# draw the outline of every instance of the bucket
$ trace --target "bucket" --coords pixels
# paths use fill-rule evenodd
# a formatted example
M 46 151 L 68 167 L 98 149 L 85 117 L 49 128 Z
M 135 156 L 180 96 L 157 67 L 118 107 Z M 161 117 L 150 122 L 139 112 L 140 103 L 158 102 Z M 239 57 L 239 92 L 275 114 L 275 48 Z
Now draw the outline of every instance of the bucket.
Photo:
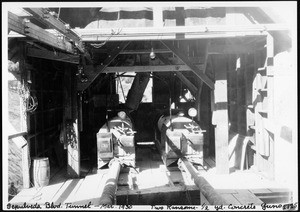
M 39 158 L 33 158 L 33 178 L 34 186 L 37 187 L 41 187 L 46 186 L 49 184 L 50 176 L 50 170 L 49 159 L 46 157 L 43 157 Z

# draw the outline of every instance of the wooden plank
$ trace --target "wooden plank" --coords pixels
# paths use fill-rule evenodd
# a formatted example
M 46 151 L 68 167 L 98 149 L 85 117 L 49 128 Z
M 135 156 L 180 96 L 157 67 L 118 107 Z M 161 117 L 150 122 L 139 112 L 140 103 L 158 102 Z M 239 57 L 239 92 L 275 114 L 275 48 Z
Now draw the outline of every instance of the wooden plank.
M 231 194 L 238 193 L 236 190 L 232 189 L 216 189 L 216 191 L 220 194 Z
M 64 35 L 68 40 L 71 40 L 76 43 L 75 44 L 79 51 L 84 52 L 84 49 L 82 44 L 81 39 L 72 29 L 68 29 L 68 26 L 61 21 L 57 18 L 50 14 L 48 10 L 45 8 L 22 8 L 25 10 L 30 13 L 36 18 L 50 28 L 56 29 L 58 31 Z
M 220 54 L 244 54 L 253 53 L 254 51 L 254 46 L 252 45 L 248 45 L 240 44 L 242 45 L 236 44 L 227 44 L 223 45 L 219 44 L 220 45 L 213 44 L 215 45 L 210 45 L 208 49 L 208 53 L 209 55 Z
M 156 65 L 154 66 L 134 66 L 108 67 L 102 72 L 105 73 L 115 73 L 120 72 L 118 73 L 129 72 L 134 72 L 138 73 L 143 72 L 167 72 L 176 71 L 174 72 L 183 71 L 191 71 L 193 70 L 186 65 Z M 203 65 L 195 65 L 201 70 L 203 70 Z M 97 67 L 97 73 L 100 68 Z
M 268 188 L 268 190 L 270 190 L 272 192 L 291 192 L 289 189 L 285 188 Z
M 80 178 L 76 185 L 72 190 L 71 192 L 64 201 L 64 203 L 73 203 L 75 200 L 76 194 L 81 186 L 84 180 L 84 178 L 81 179 Z
M 185 14 L 184 7 L 175 7 L 176 21 L 176 26 L 184 26 L 185 24 L 185 16 L 184 16 Z M 176 33 L 176 38 L 179 39 L 184 39 L 185 35 L 185 33 Z
M 78 83 L 78 85 L 77 90 L 82 91 L 86 90 L 89 87 L 96 81 L 99 79 L 100 74 L 104 72 L 104 71 L 107 67 L 119 54 L 123 49 L 125 49 L 130 42 L 122 42 L 114 48 L 109 54 L 107 58 L 105 59 L 101 65 L 97 67 L 97 72 L 96 74 L 92 79 L 85 83 Z M 93 70 L 89 72 L 89 73 L 94 71 L 95 69 L 92 67 L 89 68 Z M 86 67 L 88 66 L 84 66 L 84 69 L 88 68 Z
M 9 17 L 8 25 L 9 29 L 26 36 L 37 40 L 58 49 L 72 53 L 74 53 L 74 50 L 71 43 L 67 41 L 65 41 L 52 34 L 41 28 L 33 24 L 28 21 L 24 21 L 17 16 L 10 12 L 8 12 L 8 19 Z
M 41 58 L 45 59 L 50 60 L 60 61 L 74 64 L 78 64 L 79 62 L 79 56 L 68 54 L 67 54 L 60 52 L 55 52 L 44 49 L 31 48 L 29 47 L 28 46 L 26 55 L 29 57 Z
M 237 205 L 241 205 L 241 202 L 237 200 L 237 199 L 233 194 L 225 193 L 220 195 L 226 200 L 227 203 L 228 201 L 228 204 Z
M 30 188 L 30 155 L 29 144 L 27 143 L 26 145 L 22 147 L 22 164 L 23 180 L 23 188 Z
M 244 70 L 245 60 L 245 55 L 238 55 L 236 60 L 240 62 L 238 63 L 237 64 L 236 70 L 237 74 L 237 96 L 236 100 L 237 106 L 237 130 L 239 134 L 245 135 L 246 133 L 246 123 L 244 111 L 245 110 L 243 106 L 244 104 L 245 106 L 245 95 L 244 91 L 245 91 L 244 87 L 245 83 L 244 78 L 245 68 Z
M 50 181 L 49 185 L 41 188 L 37 194 L 35 196 L 37 197 L 32 200 L 35 203 L 41 204 L 45 204 L 45 202 L 51 202 L 51 201 L 55 195 L 61 188 L 64 184 L 66 180 L 66 179 L 65 175 L 66 171 L 65 169 L 61 169 Z
M 270 119 L 266 118 L 262 118 L 263 122 L 263 125 L 265 129 L 269 131 L 269 132 L 274 134 L 275 132 L 275 127 L 274 122 L 271 122 Z
M 65 92 L 64 93 L 64 103 L 63 101 L 64 109 L 63 125 L 64 129 L 64 148 L 68 149 L 67 153 L 68 163 L 67 169 L 69 177 L 76 177 L 80 176 L 80 149 L 78 131 L 77 94 L 75 87 L 76 85 L 75 77 L 70 68 L 66 68 L 64 72 L 64 79 L 63 83 Z
M 144 189 L 133 190 L 129 190 L 123 191 L 125 190 L 119 191 L 118 190 L 116 194 L 117 196 L 126 195 L 142 195 L 147 194 L 164 193 L 170 193 L 184 191 L 188 189 L 189 190 L 199 190 L 199 188 L 197 186 L 193 185 L 188 186 L 184 185 L 182 186 L 176 186 L 172 187 L 168 186 L 162 186 L 150 188 Z
M 75 89 L 76 84 L 74 82 L 74 78 L 73 76 L 72 83 L 71 97 L 72 99 L 72 119 L 67 121 L 69 126 L 67 129 L 69 129 L 68 134 L 72 136 L 69 140 L 68 138 L 67 152 L 68 164 L 67 168 L 68 174 L 70 177 L 75 178 L 80 177 L 80 157 L 81 159 L 80 152 L 80 146 L 79 125 L 78 104 L 78 96 L 76 91 L 75 93 L 76 87 Z
M 30 188 L 30 167 L 31 163 L 30 150 L 30 142 L 22 137 L 20 138 L 19 138 L 22 149 L 22 168 L 23 188 Z M 19 43 L 19 50 L 18 54 L 20 59 L 19 62 L 19 69 L 21 73 L 21 78 L 25 81 L 27 81 L 27 73 L 25 59 L 25 55 L 23 54 L 24 50 L 24 43 L 22 42 L 23 43 Z M 24 104 L 20 104 L 20 110 L 21 108 L 20 121 L 21 129 L 19 130 L 27 132 L 30 126 L 30 120 L 26 114 L 26 107 Z
M 64 39 L 61 39 L 57 36 L 48 32 L 41 28 L 29 22 L 26 22 L 24 23 L 25 27 L 25 35 L 32 38 L 56 48 L 72 53 L 74 53 L 74 49 L 71 43 L 63 40 Z
M 206 159 L 203 160 L 204 166 L 205 166 L 210 169 L 210 168 L 214 168 L 210 166 L 206 161 Z
M 255 80 L 254 85 L 253 103 L 254 107 L 255 119 L 255 128 L 256 152 L 257 150 L 256 158 L 256 162 L 255 164 L 258 170 L 262 170 L 262 160 L 261 155 L 263 151 L 262 145 L 263 139 L 263 128 L 262 117 L 259 111 L 262 110 L 262 97 L 260 93 L 259 94 L 259 89 L 261 89 L 261 74 L 258 72 L 256 72 Z M 260 68 L 260 63 L 259 65 L 260 59 L 258 50 L 254 54 L 254 62 L 255 66 L 254 66 L 256 70 Z
M 216 164 L 211 158 L 206 158 L 205 160 L 209 165 L 212 169 L 213 168 L 217 165 Z
M 110 41 L 114 41 L 145 40 L 173 40 L 177 39 L 176 36 L 177 33 L 185 33 L 185 39 L 206 38 L 217 38 L 234 37 L 255 36 L 259 36 L 266 35 L 266 31 L 285 31 L 289 30 L 287 26 L 283 24 L 255 24 L 251 25 L 220 25 L 192 26 L 159 27 L 150 27 L 128 28 L 122 28 L 121 34 L 117 32 L 119 31 L 114 29 L 112 37 L 112 28 L 90 29 L 75 29 L 81 36 L 83 41 L 104 41 L 110 38 Z
M 274 74 L 273 76 L 274 68 L 274 38 L 268 33 L 266 40 L 266 62 L 265 67 L 266 65 L 267 91 L 267 124 L 267 129 L 272 130 L 271 133 L 265 133 L 265 141 L 266 139 L 265 146 L 270 149 L 269 150 L 268 166 L 265 171 L 268 173 L 268 177 L 272 179 L 276 178 L 275 177 L 274 154 L 274 146 L 275 136 L 278 136 L 275 132 L 274 125 L 273 126 L 269 123 L 274 123 L 274 115 L 275 117 L 274 110 Z M 263 120 L 263 125 L 264 123 L 264 118 Z M 265 132 L 267 132 L 266 129 Z
M 223 54 L 242 54 L 253 53 L 254 51 L 254 45 L 237 44 L 231 43 L 233 44 L 217 44 L 211 43 L 208 49 L 208 55 Z M 150 54 L 151 50 L 152 49 L 147 50 L 143 49 L 137 49 L 135 50 L 124 50 L 119 53 L 122 54 Z M 172 51 L 168 49 L 164 48 L 158 48 L 160 49 L 155 49 L 155 53 L 164 54 L 171 53 Z M 100 53 L 107 53 L 107 49 L 103 49 L 99 50 L 95 50 L 95 52 Z M 191 56 L 189 56 L 189 59 L 192 60 Z M 194 58 L 198 60 L 200 59 L 196 58 Z
M 253 89 L 252 84 L 254 80 L 254 58 L 253 54 L 249 54 L 251 55 L 246 55 L 246 63 L 244 67 L 245 68 L 245 72 L 244 76 L 245 80 L 245 101 L 246 109 L 245 107 L 246 113 L 246 128 L 247 134 L 245 135 L 252 135 L 253 133 L 253 131 L 248 129 L 255 124 L 254 111 L 251 107 L 252 103 L 253 93 Z
M 261 205 L 263 202 L 253 194 L 247 190 L 237 190 L 238 193 L 232 195 L 242 204 L 245 205 L 253 203 L 255 205 Z
M 75 187 L 76 185 L 79 181 L 79 179 L 67 179 L 63 184 L 53 197 L 51 202 L 53 202 L 55 204 L 63 204 L 63 203 L 67 198 Z
M 99 174 L 91 174 L 87 175 L 76 192 L 73 197 L 73 202 L 77 204 L 86 204 L 94 198 L 94 194 L 97 190 L 96 189 L 101 182 L 103 175 Z
M 82 183 L 75 193 L 74 193 L 72 201 L 75 204 L 87 204 L 91 201 L 93 203 L 98 199 L 100 198 L 101 194 L 100 195 L 98 198 L 95 198 L 96 193 L 101 191 L 98 190 L 99 185 L 103 179 L 104 174 L 90 174 L 88 175 L 87 175 Z
M 11 199 L 9 203 L 14 204 L 23 204 L 24 202 L 29 203 L 34 202 L 36 198 L 40 196 L 39 193 L 39 191 L 43 188 L 39 188 L 31 187 L 32 188 L 23 189 L 12 199 Z
M 25 35 L 25 30 L 22 20 L 16 15 L 8 11 L 8 28 L 9 32 L 11 30 L 18 33 L 22 35 Z
M 271 193 L 273 192 L 268 189 L 249 189 L 250 192 L 254 194 L 260 194 Z
M 18 132 L 20 133 L 16 133 L 9 135 L 8 134 L 8 139 L 10 139 L 22 136 L 25 136 L 29 133 L 25 132 Z
M 206 199 L 204 195 L 200 192 L 200 202 L 202 206 L 203 204 L 206 205 L 210 205 L 209 201 Z
M 197 89 L 194 85 L 194 84 L 189 81 L 181 72 L 177 71 L 175 72 L 174 72 L 179 79 L 184 83 L 193 94 L 196 94 Z M 166 65 L 171 65 L 171 62 L 166 58 L 160 54 L 156 54 L 157 57 Z
M 200 122 L 200 117 L 201 119 L 200 115 L 201 107 L 201 95 L 202 91 L 203 83 L 201 80 L 199 83 L 198 93 L 197 91 L 196 99 L 197 111 L 198 111 L 197 116 L 198 121 Z M 207 68 L 208 56 L 208 50 L 210 46 L 210 41 L 207 41 L 206 43 L 204 53 L 205 51 L 204 62 L 203 73 L 205 74 Z
M 215 74 L 215 90 L 213 91 L 212 106 L 213 111 L 212 124 L 216 125 L 215 132 L 215 148 L 216 154 L 215 152 L 216 169 L 217 173 L 224 174 L 229 174 L 229 151 L 228 147 L 229 137 L 228 121 L 227 96 L 227 57 L 217 56 L 219 57 L 214 58 L 213 63 L 214 70 Z
M 214 84 L 198 67 L 190 62 L 188 58 L 176 47 L 172 44 L 166 41 L 160 41 L 168 48 L 188 66 L 189 66 L 196 75 L 205 83 L 212 89 L 214 89 Z

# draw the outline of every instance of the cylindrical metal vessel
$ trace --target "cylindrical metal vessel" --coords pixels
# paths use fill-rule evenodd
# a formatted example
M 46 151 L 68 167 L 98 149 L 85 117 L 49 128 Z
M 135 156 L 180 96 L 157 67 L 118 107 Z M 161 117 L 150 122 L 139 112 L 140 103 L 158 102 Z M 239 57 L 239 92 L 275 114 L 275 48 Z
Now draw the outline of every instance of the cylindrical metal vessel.
M 41 187 L 46 186 L 49 184 L 50 176 L 50 170 L 49 159 L 46 157 L 37 158 L 39 157 L 35 158 L 33 158 L 33 178 L 34 186 L 37 187 Z
M 192 123 L 193 121 L 189 118 L 182 116 L 174 115 L 170 116 L 166 116 L 162 115 L 159 119 L 157 123 L 158 128 L 161 132 L 164 124 L 168 129 L 170 127 L 171 123 L 171 122 L 175 124 L 175 126 L 178 126 L 179 128 L 186 129 L 182 126 L 179 126 L 180 125 L 188 123 Z M 181 123 L 183 124 L 180 124 Z

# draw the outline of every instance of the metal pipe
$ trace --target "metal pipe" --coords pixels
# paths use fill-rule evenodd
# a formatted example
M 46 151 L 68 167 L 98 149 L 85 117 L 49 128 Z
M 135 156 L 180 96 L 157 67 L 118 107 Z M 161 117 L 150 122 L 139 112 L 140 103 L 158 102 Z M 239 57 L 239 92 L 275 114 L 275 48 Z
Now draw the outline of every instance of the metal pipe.
M 113 205 L 115 202 L 115 197 L 118 179 L 121 167 L 121 165 L 119 161 L 117 160 L 113 160 L 110 166 L 108 175 L 103 192 L 100 198 L 100 200 L 99 204 L 102 205 Z
M 178 158 L 179 156 L 178 164 L 179 168 L 183 168 L 186 172 L 189 172 L 192 177 L 194 182 L 196 185 L 200 190 L 200 191 L 209 202 L 210 204 L 215 205 L 222 205 L 220 204 L 226 205 L 228 204 L 215 190 L 204 177 L 200 176 L 199 176 L 197 171 L 190 162 L 182 153 L 180 149 L 178 149 L 170 139 L 169 135 L 172 135 L 172 132 L 168 129 L 166 133 L 167 137 L 167 142 Z
M 218 194 L 215 190 L 204 177 L 198 175 L 197 171 L 193 166 L 187 159 L 186 157 L 181 157 L 178 161 L 178 166 L 183 168 L 184 170 L 189 172 L 191 175 L 195 184 L 200 190 L 200 191 L 209 202 L 210 204 L 215 205 L 225 205 L 229 204 L 223 199 L 223 197 Z

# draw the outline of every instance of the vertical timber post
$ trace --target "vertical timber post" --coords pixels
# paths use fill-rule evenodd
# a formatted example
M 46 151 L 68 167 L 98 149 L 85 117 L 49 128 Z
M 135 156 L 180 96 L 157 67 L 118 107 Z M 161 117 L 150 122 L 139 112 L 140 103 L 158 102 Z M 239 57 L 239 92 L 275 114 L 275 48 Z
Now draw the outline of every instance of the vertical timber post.
M 215 129 L 215 148 L 216 166 L 216 170 L 218 174 L 229 174 L 229 151 L 228 147 L 229 137 L 228 117 L 227 86 L 227 57 L 222 55 L 216 55 L 212 62 L 214 66 L 215 80 L 215 88 L 212 92 L 212 98 L 213 96 L 212 103 L 213 112 L 212 119 L 212 124 L 216 126 Z
M 27 143 L 22 147 L 22 162 L 23 182 L 23 188 L 30 188 L 30 167 L 31 163 L 30 150 L 30 146 L 29 139 L 27 139 Z M 25 62 L 26 56 L 25 44 L 22 41 L 19 45 L 20 48 L 19 51 L 20 64 L 19 62 L 20 71 L 22 75 L 21 79 L 23 79 L 25 84 L 26 81 L 27 83 L 27 70 L 25 66 L 26 60 Z M 28 117 L 27 116 L 26 108 L 27 107 L 22 104 L 21 115 L 21 131 L 25 131 L 28 132 L 28 127 L 30 123 L 30 121 Z
M 268 33 L 266 40 L 266 45 L 267 49 L 266 56 L 266 63 L 267 87 L 267 117 L 268 123 L 274 123 L 274 66 L 274 38 Z M 275 178 L 274 174 L 275 170 L 274 166 L 274 160 L 275 154 L 274 156 L 275 144 L 275 135 L 274 131 L 272 132 L 268 131 L 265 126 L 266 138 L 267 139 L 269 139 L 269 147 L 270 155 L 268 159 L 269 166 L 268 171 L 268 177 L 273 180 Z
M 66 133 L 64 138 L 65 142 L 65 147 L 67 150 L 67 170 L 68 176 L 72 178 L 76 178 L 80 176 L 80 152 L 78 122 L 78 106 L 79 96 L 77 96 L 76 87 L 76 80 L 75 75 L 70 68 L 66 68 L 64 78 L 64 114 L 63 125 L 65 129 L 65 133 Z

